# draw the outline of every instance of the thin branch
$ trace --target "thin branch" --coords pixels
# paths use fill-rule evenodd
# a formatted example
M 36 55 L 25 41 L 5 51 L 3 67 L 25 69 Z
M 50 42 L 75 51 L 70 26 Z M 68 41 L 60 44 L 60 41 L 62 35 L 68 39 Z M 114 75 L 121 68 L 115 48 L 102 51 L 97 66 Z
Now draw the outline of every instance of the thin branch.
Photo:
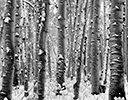
M 23 2 L 24 2 L 33 8 L 35 12 L 37 12 L 34 4 L 33 4 L 27 0 L 23 0 Z

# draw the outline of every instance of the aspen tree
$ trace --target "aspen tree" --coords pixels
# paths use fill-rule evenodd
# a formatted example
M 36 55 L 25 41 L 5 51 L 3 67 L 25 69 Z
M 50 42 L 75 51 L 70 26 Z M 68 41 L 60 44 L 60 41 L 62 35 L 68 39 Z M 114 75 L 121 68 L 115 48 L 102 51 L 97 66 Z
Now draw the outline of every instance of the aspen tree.
M 39 39 L 39 52 L 38 54 L 40 66 L 39 66 L 38 81 L 38 100 L 42 100 L 44 99 L 44 95 L 45 89 L 44 91 L 45 87 L 45 73 L 46 67 L 45 69 L 46 65 L 46 38 L 48 31 L 48 24 L 49 8 L 49 0 L 43 0 L 43 3 L 42 1 L 38 1 L 39 3 L 39 7 L 42 7 L 40 8 L 39 8 L 41 12 L 39 12 L 40 15 L 39 16 L 41 19 L 41 23 L 38 24 L 40 24 Z
M 87 73 L 90 74 L 91 66 L 91 43 L 92 33 L 91 35 L 92 30 L 93 16 L 93 10 L 94 0 L 91 0 L 90 3 L 90 7 L 91 5 L 90 10 L 90 17 L 89 26 L 89 30 L 87 38 Z
M 92 35 L 91 44 L 91 57 L 92 55 L 91 64 L 91 78 L 92 88 L 92 92 L 90 93 L 94 94 L 98 94 L 99 92 L 99 73 L 98 58 L 98 37 L 100 33 L 99 28 L 99 19 L 100 5 L 100 0 L 94 0 L 93 13 L 93 26 L 91 34 Z
M 52 76 L 51 63 L 51 51 L 50 42 L 51 41 L 47 40 L 47 51 L 48 59 L 47 57 L 48 61 L 48 67 L 49 77 L 51 80 Z
M 20 0 L 16 0 L 16 5 L 15 10 L 16 8 L 15 13 L 15 57 L 14 70 L 14 83 L 13 81 L 14 86 L 17 86 L 18 84 L 19 79 L 18 81 L 19 77 L 18 79 L 19 76 L 18 73 L 20 68 L 19 67 L 19 55 L 20 51 L 19 53 L 20 41 L 19 42 L 20 34 L 20 18 L 21 20 L 20 11 L 20 5 L 21 1 Z
M 63 85 L 63 84 L 65 80 L 64 81 L 65 66 L 66 66 L 65 63 L 65 0 L 59 0 L 58 3 L 58 8 L 59 6 L 58 11 L 58 55 L 57 68 L 56 79 L 59 87 L 60 86 L 62 89 L 64 87 L 65 88 Z M 57 89 L 57 94 L 55 95 L 59 95 L 60 93 L 60 89 Z
M 82 36 L 80 47 L 78 58 L 77 65 L 77 71 L 76 82 L 73 87 L 74 89 L 74 98 L 72 99 L 77 100 L 79 97 L 79 91 L 81 79 L 81 74 L 82 66 L 83 60 L 82 62 L 83 58 L 83 51 L 84 43 L 87 39 L 85 36 L 86 24 L 87 20 L 86 17 L 87 19 L 88 5 L 88 0 L 87 0 L 85 4 L 84 13 L 84 24 Z
M 125 14 L 125 21 L 126 19 L 125 23 L 126 27 L 125 32 L 125 64 L 127 77 L 127 82 L 128 80 L 128 42 L 127 44 L 128 40 L 128 1 L 126 0 Z
M 11 100 L 12 91 L 13 77 L 14 65 L 13 67 L 14 63 L 14 50 L 13 41 L 13 37 L 14 23 L 13 25 L 14 17 L 14 4 L 15 0 L 6 0 L 6 6 L 5 10 L 6 10 L 4 22 L 4 27 L 3 31 L 4 30 L 5 50 L 5 72 L 3 76 L 2 87 L 0 94 L 0 100 L 4 100 L 5 97 L 9 99 L 7 100 Z
M 109 95 L 109 100 L 114 100 L 115 97 L 124 97 L 125 100 L 126 100 L 124 88 L 124 67 L 123 63 L 122 48 L 123 47 L 122 42 L 122 34 L 124 33 L 123 30 L 123 7 L 124 1 L 122 0 L 111 0 L 111 8 L 110 25 L 110 40 L 109 38 L 110 44 L 110 78 Z

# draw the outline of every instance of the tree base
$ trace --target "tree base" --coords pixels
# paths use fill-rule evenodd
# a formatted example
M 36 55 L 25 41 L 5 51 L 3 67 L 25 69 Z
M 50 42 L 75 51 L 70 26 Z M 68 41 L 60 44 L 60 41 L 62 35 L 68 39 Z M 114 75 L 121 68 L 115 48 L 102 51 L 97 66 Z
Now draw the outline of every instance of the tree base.
M 100 85 L 99 88 L 99 93 L 105 93 L 106 89 L 106 86 L 102 85 Z
M 25 92 L 24 95 L 26 97 L 28 97 L 29 93 L 27 92 Z
M 12 99 L 8 98 L 5 92 L 0 91 L 0 100 L 4 100 L 6 97 L 7 100 L 11 100 Z

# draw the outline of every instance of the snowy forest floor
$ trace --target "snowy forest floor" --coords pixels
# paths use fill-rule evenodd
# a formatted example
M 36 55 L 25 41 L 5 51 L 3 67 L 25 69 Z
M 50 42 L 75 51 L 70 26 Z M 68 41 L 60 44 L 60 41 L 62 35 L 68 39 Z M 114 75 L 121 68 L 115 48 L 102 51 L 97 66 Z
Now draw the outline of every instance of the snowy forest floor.
M 51 79 L 46 79 L 45 88 L 45 96 L 44 100 L 73 100 L 74 95 L 74 91 L 73 86 L 75 82 L 75 79 L 71 81 L 70 79 L 66 79 L 65 82 L 66 90 L 65 90 L 61 92 L 63 94 L 60 96 L 56 96 L 56 91 L 57 87 L 56 86 L 57 84 L 54 77 L 53 79 L 49 80 Z M 86 84 L 83 80 L 83 78 L 80 85 L 79 98 L 78 100 L 108 100 L 109 83 L 109 80 L 106 87 L 106 92 L 104 93 L 102 93 L 98 95 L 91 95 L 91 86 L 90 82 L 86 82 Z M 34 84 L 33 84 L 34 82 L 32 81 L 30 82 L 29 83 L 29 87 L 28 92 L 29 90 L 29 94 L 28 98 L 25 98 L 24 95 L 24 89 L 23 85 L 19 86 L 19 89 L 17 89 L 13 88 L 12 97 L 13 99 L 11 100 L 37 100 L 37 96 L 36 95 L 33 91 Z M 128 100 L 128 84 L 125 80 L 125 88 L 126 96 L 127 100 Z M 1 84 L 2 80 L 0 77 L 0 90 L 1 88 Z

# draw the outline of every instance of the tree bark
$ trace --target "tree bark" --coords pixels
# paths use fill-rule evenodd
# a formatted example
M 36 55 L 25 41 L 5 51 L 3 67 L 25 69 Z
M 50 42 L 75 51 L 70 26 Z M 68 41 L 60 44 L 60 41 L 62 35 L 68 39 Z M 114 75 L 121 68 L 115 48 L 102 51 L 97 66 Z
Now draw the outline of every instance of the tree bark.
M 72 70 L 71 77 L 73 78 L 75 75 L 75 61 L 74 56 L 75 52 L 74 47 L 74 38 L 75 34 L 76 22 L 78 14 L 78 6 L 79 0 L 76 0 L 76 1 L 76 4 L 75 2 L 75 1 L 70 1 L 73 2 L 75 3 L 75 7 L 74 6 L 75 11 L 74 9 L 74 15 L 73 24 L 71 32 L 71 42 L 70 53 L 69 56 L 70 54 L 69 63 L 70 61 L 69 65 L 70 63 L 69 68 L 73 69 Z M 69 75 L 69 77 L 70 77 L 70 76 Z
M 114 97 L 124 97 L 125 99 L 126 100 L 124 88 L 124 68 L 123 64 L 122 47 L 123 47 L 122 42 L 123 26 L 123 5 L 124 1 L 116 0 L 111 0 L 111 6 L 112 4 L 111 8 L 110 27 L 110 41 L 109 39 L 110 43 L 110 78 L 109 95 L 109 100 L 114 100 Z
M 78 56 L 77 69 L 77 73 L 76 82 L 73 87 L 74 89 L 74 98 L 72 99 L 77 100 L 79 97 L 79 91 L 81 79 L 81 74 L 82 66 L 83 60 L 82 62 L 83 56 L 83 51 L 84 43 L 87 39 L 85 36 L 86 25 L 87 19 L 88 6 L 88 2 L 90 1 L 87 0 L 85 4 L 84 13 L 85 22 L 84 23 L 82 36 L 80 48 Z
M 59 86 L 61 86 L 61 88 L 63 88 L 63 84 L 65 80 L 64 81 L 65 66 L 65 0 L 59 0 L 58 3 L 59 8 L 58 9 L 58 53 L 57 68 L 56 79 Z M 58 91 L 57 96 L 60 90 L 56 90 Z
M 73 25 L 72 20 L 72 7 L 73 9 L 72 5 L 73 6 L 71 1 L 69 0 L 69 7 L 67 9 L 70 11 L 68 12 L 67 10 L 67 14 L 69 14 L 69 26 L 68 24 L 69 32 L 69 38 L 71 38 L 72 34 L 72 26 L 73 28 L 72 23 Z M 67 77 L 68 79 L 71 75 L 72 59 L 72 53 L 71 53 L 73 48 L 71 47 L 72 41 L 71 43 L 71 39 L 69 39 L 70 43 L 69 48 L 69 56 L 68 57 L 69 59 L 67 73 Z M 68 18 L 67 17 L 67 19 L 68 19 Z
M 39 33 L 39 52 L 38 54 L 40 66 L 39 66 L 38 85 L 38 94 L 39 92 L 38 96 L 38 100 L 43 100 L 44 98 L 45 80 L 45 70 L 46 64 L 45 66 L 46 62 L 46 52 L 45 48 L 46 50 L 46 44 L 45 46 L 46 42 L 46 37 L 48 30 L 48 22 L 49 8 L 49 0 L 43 0 L 43 3 L 42 1 L 38 1 L 39 3 L 40 11 L 44 11 L 44 13 L 40 12 L 38 13 L 40 13 L 39 17 L 41 18 L 41 23 L 38 23 L 41 25 Z M 44 9 L 42 9 L 42 6 L 43 6 Z
M 92 29 L 92 23 L 93 19 L 92 21 L 93 17 L 93 10 L 94 0 L 91 0 L 90 7 L 91 5 L 90 12 L 90 17 L 89 26 L 89 30 L 87 38 L 87 73 L 90 74 L 91 70 L 90 72 L 91 68 L 91 43 L 92 33 L 91 35 Z
M 128 81 L 128 1 L 126 0 L 126 4 L 125 13 L 125 21 L 126 19 L 125 23 L 126 27 L 125 32 L 125 65 L 127 78 L 127 83 Z
M 12 89 L 13 77 L 13 71 L 14 67 L 13 69 L 14 59 L 14 54 L 13 39 L 13 31 L 14 27 L 13 23 L 14 17 L 14 0 L 7 0 L 6 3 L 6 10 L 4 22 L 4 27 L 5 43 L 5 51 L 6 49 L 5 54 L 5 72 L 3 76 L 2 87 L 0 94 L 0 100 L 3 100 L 2 96 L 3 97 L 5 97 L 9 99 L 10 100 L 11 100 Z
M 14 80 L 13 85 L 16 86 L 18 85 L 18 79 L 19 81 L 18 76 L 19 76 L 18 73 L 20 68 L 19 67 L 19 51 L 20 53 L 19 49 L 20 43 L 19 39 L 20 35 L 20 18 L 21 20 L 20 11 L 20 0 L 16 0 L 16 6 L 15 10 L 16 8 L 15 15 L 15 57 L 14 70 Z
M 28 6 L 24 1 L 23 3 L 23 15 L 22 13 L 23 20 L 22 35 L 22 59 L 23 73 L 23 79 L 24 91 L 24 95 L 26 98 L 29 94 L 28 93 L 28 74 L 29 70 L 28 72 L 27 59 L 27 44 L 28 46 L 27 41 L 28 37 L 27 39 L 28 29 L 28 8 L 27 10 Z
M 100 0 L 94 0 L 93 15 L 93 29 L 91 33 L 92 34 L 91 47 L 91 54 L 92 56 L 91 63 L 92 61 L 91 66 L 91 78 L 92 88 L 92 92 L 90 93 L 95 94 L 99 94 L 99 73 L 98 58 L 98 42 L 99 28 L 99 19 L 100 5 Z
M 48 69 L 49 77 L 51 80 L 52 76 L 51 63 L 51 53 L 50 42 L 51 41 L 47 40 L 47 51 L 48 59 L 47 57 L 48 61 Z

